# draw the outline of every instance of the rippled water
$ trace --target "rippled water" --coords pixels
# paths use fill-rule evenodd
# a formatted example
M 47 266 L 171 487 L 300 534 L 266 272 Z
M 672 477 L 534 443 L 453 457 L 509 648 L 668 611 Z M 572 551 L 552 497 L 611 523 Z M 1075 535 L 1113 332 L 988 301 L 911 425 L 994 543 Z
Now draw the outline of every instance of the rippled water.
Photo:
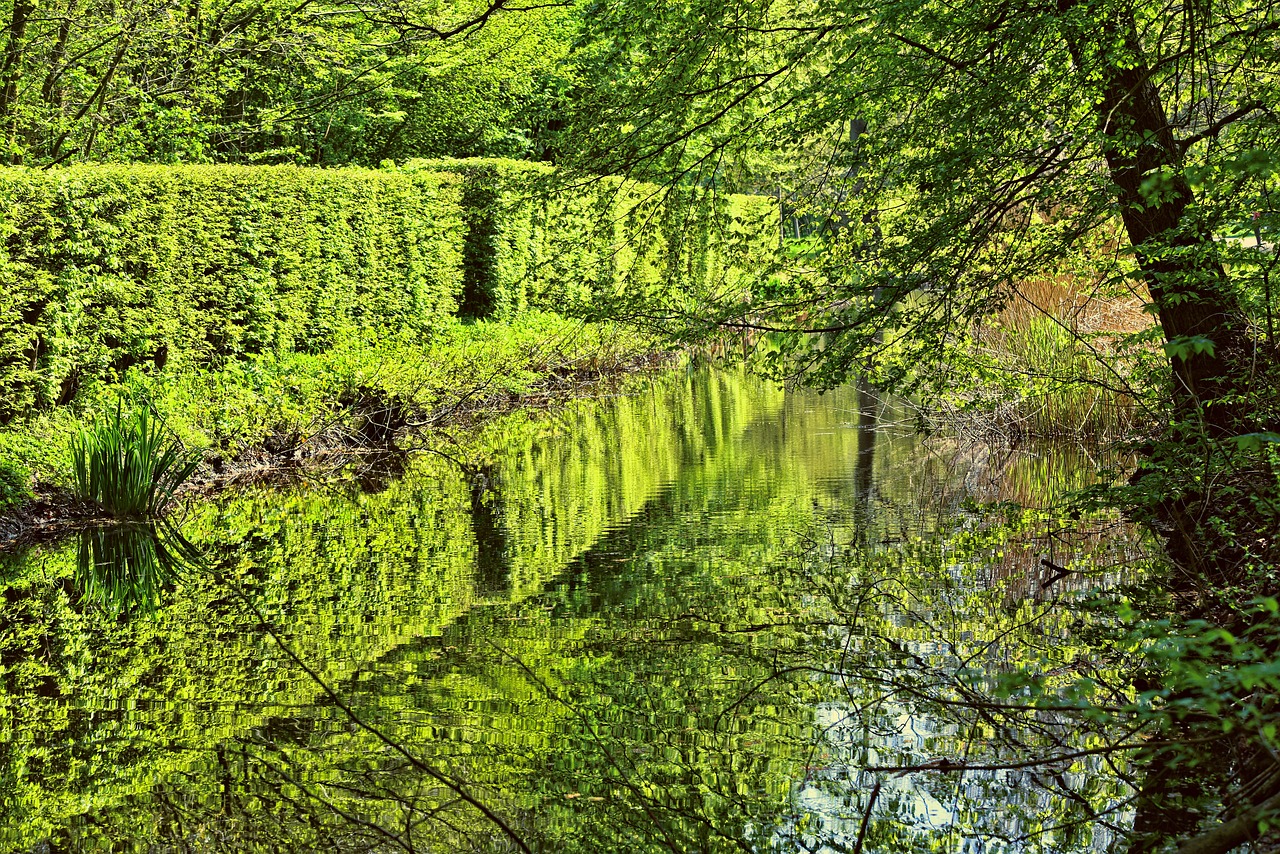
M 207 566 L 155 573 L 137 540 L 72 543 L 0 564 L 0 848 L 25 851 L 118 850 L 678 851 L 863 850 L 1105 850 L 1109 822 L 1123 824 L 1126 789 L 1097 762 L 1064 762 L 1059 780 L 1015 770 L 905 775 L 877 769 L 952 757 L 1008 757 L 1090 742 L 1040 712 L 1034 724 L 942 706 L 958 678 L 968 686 L 1021 666 L 1083 668 L 1059 587 L 1042 588 L 1041 557 L 1095 571 L 1077 586 L 1105 580 L 1138 551 L 1126 532 L 1065 529 L 1042 518 L 995 521 L 973 502 L 1046 503 L 1056 492 L 1088 481 L 1096 462 L 1071 451 L 1010 452 L 917 438 L 867 392 L 789 393 L 733 373 L 692 370 L 662 377 L 624 397 L 574 404 L 551 416 L 518 417 L 412 457 L 403 474 L 246 492 L 197 509 L 180 526 Z

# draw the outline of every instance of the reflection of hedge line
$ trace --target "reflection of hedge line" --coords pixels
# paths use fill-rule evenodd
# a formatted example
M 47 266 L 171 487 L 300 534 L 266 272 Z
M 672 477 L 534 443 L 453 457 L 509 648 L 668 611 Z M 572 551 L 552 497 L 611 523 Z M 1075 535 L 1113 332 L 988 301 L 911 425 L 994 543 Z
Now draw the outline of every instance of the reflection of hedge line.
M 350 338 L 417 336 L 457 313 L 511 315 L 527 307 L 580 310 L 619 295 L 685 299 L 726 278 L 728 250 L 756 244 L 770 210 L 767 200 L 735 199 L 726 204 L 691 192 L 664 194 L 654 187 L 609 178 L 539 193 L 551 170 L 512 161 L 452 161 L 393 171 L 234 167 L 88 166 L 45 172 L 10 169 L 0 178 L 0 421 L 36 406 L 66 404 L 84 382 L 116 379 L 129 367 L 185 369 L 258 353 L 317 352 Z
M 696 381 L 690 376 L 673 376 L 646 392 L 620 398 L 609 407 L 570 407 L 541 423 L 573 441 L 546 441 L 539 437 L 504 442 L 501 486 L 505 527 L 519 547 L 507 556 L 512 591 L 522 595 L 541 588 L 550 578 L 621 519 L 629 519 L 676 479 L 695 461 L 721 458 L 733 438 L 740 437 L 754 419 L 769 421 L 782 405 L 782 393 L 768 385 L 744 382 L 731 374 L 713 374 Z
M 555 418 L 498 425 L 476 441 L 476 454 L 492 462 L 493 492 L 505 538 L 501 590 L 478 585 L 474 481 L 440 457 L 416 455 L 406 476 L 371 494 L 338 497 L 326 492 L 270 492 L 199 505 L 185 526 L 221 577 L 236 579 L 299 656 L 346 695 L 357 670 L 437 633 L 477 605 L 533 595 L 613 526 L 624 523 L 691 462 L 716 457 L 720 441 L 741 433 L 755 416 L 775 414 L 782 394 L 719 376 L 702 397 L 691 394 L 689 377 L 671 377 L 648 394 L 571 407 Z M 319 690 L 262 631 L 234 592 L 211 573 L 190 574 L 164 600 L 155 620 L 118 620 L 77 602 L 73 584 L 75 547 L 0 561 L 9 590 L 0 603 L 0 701 L 0 770 L 0 850 L 29 848 L 76 815 L 115 806 L 172 775 L 195 795 L 200 786 L 186 776 L 207 748 L 278 721 L 311 717 Z M 398 696 L 380 698 L 384 712 L 398 709 Z
M 11 748 L 0 752 L 0 850 L 26 850 L 76 815 L 115 805 L 188 767 L 200 751 L 311 706 L 320 689 L 293 665 L 229 587 L 212 574 L 191 573 L 167 597 L 156 619 L 116 620 L 72 598 L 75 545 L 52 553 L 16 559 L 6 568 L 10 589 L 0 600 L 0 662 L 0 742 Z M 188 527 L 220 575 L 236 580 L 295 651 L 330 684 L 342 685 L 360 666 L 415 638 L 437 632 L 474 603 L 474 550 L 469 548 L 466 485 L 448 463 L 418 456 L 413 476 L 393 483 L 385 492 L 339 500 L 325 493 L 250 495 L 219 505 L 202 505 Z

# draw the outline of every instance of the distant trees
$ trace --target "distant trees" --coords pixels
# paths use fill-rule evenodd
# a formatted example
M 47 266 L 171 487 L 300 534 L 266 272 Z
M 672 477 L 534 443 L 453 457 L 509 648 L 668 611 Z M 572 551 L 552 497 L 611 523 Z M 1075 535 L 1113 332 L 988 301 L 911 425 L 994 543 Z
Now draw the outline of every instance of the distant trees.
M 423 2 L 323 3 L 312 0 L 47 0 L 13 0 L 0 14 L 0 150 L 5 162 L 40 166 L 77 161 L 376 163 L 388 158 L 485 155 L 538 156 L 547 150 L 546 122 L 573 73 L 563 63 L 575 31 L 571 8 L 553 2 L 503 15 L 506 0 L 446 6 Z

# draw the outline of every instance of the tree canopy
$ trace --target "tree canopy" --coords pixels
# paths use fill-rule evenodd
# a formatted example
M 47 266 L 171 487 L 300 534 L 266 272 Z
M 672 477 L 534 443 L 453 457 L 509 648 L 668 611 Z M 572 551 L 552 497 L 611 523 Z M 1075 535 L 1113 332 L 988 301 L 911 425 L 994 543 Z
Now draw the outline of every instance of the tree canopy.
M 1276 218 L 1268 191 L 1277 172 L 1277 6 L 1270 2 L 1217 3 L 1114 0 L 979 0 L 975 2 L 811 2 L 646 4 L 630 1 L 601 3 L 587 21 L 588 35 L 601 41 L 610 83 L 576 114 L 577 166 L 591 171 L 661 173 L 675 180 L 777 193 L 780 205 L 807 216 L 809 239 L 784 241 L 783 263 L 747 288 L 728 288 L 700 317 L 665 317 L 666 324 L 744 328 L 765 334 L 777 372 L 832 385 L 858 372 L 896 389 L 955 383 L 945 367 L 963 360 L 974 323 L 1021 297 L 1026 283 L 1077 273 L 1079 287 L 1135 296 L 1157 322 L 1115 345 L 1103 361 L 1114 382 L 1148 392 L 1165 440 L 1140 486 L 1121 496 L 1121 503 L 1165 531 L 1176 563 L 1198 577 L 1233 578 L 1255 571 L 1273 577 L 1273 538 L 1238 533 L 1273 528 L 1273 513 L 1243 494 L 1270 494 L 1269 463 L 1239 451 L 1279 439 L 1270 275 L 1276 259 L 1266 239 Z M 1235 483 L 1233 497 L 1203 489 L 1184 454 L 1193 446 Z M 1154 371 L 1154 385 L 1118 360 L 1126 351 Z
M 352 3 L 141 0 L 105 3 L 81 0 L 13 0 L 4 18 L 0 64 L 0 116 L 7 162 L 43 166 L 86 160 L 169 162 L 244 162 L 377 165 L 381 160 L 439 156 L 542 156 L 548 122 L 575 75 L 565 60 L 575 31 L 570 10 L 557 3 L 539 4 L 508 16 L 495 14 L 505 3 Z
M 1270 2 L 1218 4 L 1084 0 L 1077 2 L 855 2 L 831 3 L 685 4 L 601 3 L 587 25 L 605 43 L 611 83 L 578 113 L 577 139 L 587 140 L 579 164 L 602 172 L 657 171 L 764 192 L 779 191 L 765 160 L 794 162 L 790 192 L 805 178 L 807 212 L 825 224 L 816 275 L 790 275 L 787 288 L 758 289 L 724 314 L 772 318 L 774 326 L 825 332 L 821 362 L 837 380 L 894 327 L 919 332 L 905 365 L 941 345 L 947 329 L 1012 297 L 1018 282 L 1059 271 L 1085 253 L 1109 284 L 1148 294 L 1179 359 L 1176 369 L 1187 391 L 1202 398 L 1218 392 L 1197 385 L 1224 370 L 1202 339 L 1213 339 L 1219 353 L 1244 346 L 1243 312 L 1260 310 L 1258 261 L 1212 239 L 1244 229 L 1255 213 L 1270 218 L 1264 193 L 1275 170 L 1276 8 Z M 1108 226 L 1122 226 L 1128 240 L 1096 245 Z

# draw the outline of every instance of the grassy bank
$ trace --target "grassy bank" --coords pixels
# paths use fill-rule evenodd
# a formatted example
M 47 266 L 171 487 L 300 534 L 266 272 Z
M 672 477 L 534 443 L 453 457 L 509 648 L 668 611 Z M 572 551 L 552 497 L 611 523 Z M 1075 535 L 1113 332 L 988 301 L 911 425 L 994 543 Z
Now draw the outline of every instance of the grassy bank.
M 118 406 L 152 406 L 184 446 L 204 456 L 196 483 L 205 485 L 329 454 L 409 444 L 430 430 L 467 424 L 521 406 L 593 391 L 599 383 L 653 358 L 654 342 L 635 332 L 604 324 L 586 324 L 549 313 L 530 313 L 510 321 L 451 322 L 418 341 L 334 348 L 319 354 L 290 353 L 265 355 L 233 362 L 218 370 L 177 373 L 127 372 L 119 382 L 101 382 L 83 390 L 68 406 L 28 413 L 0 428 L 0 468 L 16 486 L 2 512 L 17 509 L 36 494 L 50 495 L 72 484 L 71 442 L 84 426 Z

